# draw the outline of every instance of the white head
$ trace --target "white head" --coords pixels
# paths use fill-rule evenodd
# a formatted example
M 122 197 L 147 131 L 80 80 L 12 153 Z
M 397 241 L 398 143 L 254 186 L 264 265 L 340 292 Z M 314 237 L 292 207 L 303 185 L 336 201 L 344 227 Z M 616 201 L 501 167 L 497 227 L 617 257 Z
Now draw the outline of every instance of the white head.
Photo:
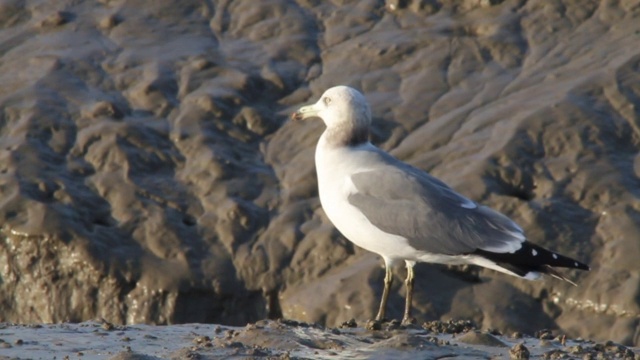
M 371 123 L 371 114 L 369 106 L 366 100 L 362 94 L 353 88 L 346 86 L 337 86 L 326 90 L 319 100 L 314 104 L 303 107 L 291 115 L 293 120 L 301 120 L 316 117 L 322 118 L 327 128 L 327 134 L 328 138 L 341 145 L 353 145 L 368 141 L 369 127 Z

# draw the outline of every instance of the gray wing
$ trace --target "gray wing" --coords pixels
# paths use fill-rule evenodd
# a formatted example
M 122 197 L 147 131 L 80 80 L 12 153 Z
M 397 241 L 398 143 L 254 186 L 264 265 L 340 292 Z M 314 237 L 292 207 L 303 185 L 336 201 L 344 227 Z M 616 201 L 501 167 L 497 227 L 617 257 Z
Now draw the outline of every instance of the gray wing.
M 398 164 L 388 164 L 373 170 L 352 174 L 351 179 L 357 190 L 348 196 L 348 201 L 363 213 L 371 223 L 385 232 L 405 237 L 414 248 L 428 252 L 452 255 L 470 253 L 478 249 L 500 253 L 513 252 L 519 249 L 525 240 L 522 229 L 507 217 L 487 207 L 476 204 L 453 190 L 444 183 L 424 172 L 393 159 Z

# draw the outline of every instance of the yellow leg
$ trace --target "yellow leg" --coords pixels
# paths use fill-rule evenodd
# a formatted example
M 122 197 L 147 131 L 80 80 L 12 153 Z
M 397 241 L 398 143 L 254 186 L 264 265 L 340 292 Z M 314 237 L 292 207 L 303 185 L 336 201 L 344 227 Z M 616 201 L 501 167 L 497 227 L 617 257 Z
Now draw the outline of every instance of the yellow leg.
M 385 320 L 385 316 L 387 301 L 392 283 L 393 281 L 393 277 L 390 264 L 385 261 L 385 268 L 384 287 L 381 301 L 379 310 L 375 320 L 380 321 Z
M 405 281 L 406 289 L 406 295 L 405 310 L 402 322 L 404 324 L 411 324 L 415 322 L 411 315 L 412 300 L 414 285 L 414 268 L 415 262 L 406 261 L 407 269 L 407 276 Z

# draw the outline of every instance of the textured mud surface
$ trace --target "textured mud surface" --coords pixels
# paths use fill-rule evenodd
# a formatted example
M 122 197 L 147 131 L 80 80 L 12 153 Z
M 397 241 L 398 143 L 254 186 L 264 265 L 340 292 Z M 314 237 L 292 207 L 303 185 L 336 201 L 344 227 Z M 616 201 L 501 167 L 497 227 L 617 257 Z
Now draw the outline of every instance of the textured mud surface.
M 527 282 L 483 270 L 422 265 L 416 269 L 415 315 L 421 320 L 460 318 L 473 320 L 482 329 L 530 333 L 542 328 L 558 329 L 568 336 L 640 344 L 640 200 L 640 4 L 636 1 L 541 0 L 519 1 L 252 1 L 103 1 L 95 2 L 6 0 L 0 4 L 0 321 L 23 323 L 79 322 L 102 317 L 115 324 L 217 323 L 241 326 L 257 319 L 282 317 L 336 326 L 349 319 L 369 319 L 376 308 L 383 276 L 380 259 L 352 246 L 331 227 L 318 203 L 313 159 L 314 145 L 323 128 L 321 122 L 289 123 L 286 118 L 292 109 L 315 100 L 328 87 L 342 83 L 360 88 L 372 104 L 375 126 L 371 140 L 396 156 L 438 176 L 469 197 L 504 212 L 521 224 L 532 241 L 592 264 L 590 273 L 568 273 L 580 286 L 574 287 L 557 281 Z M 403 305 L 401 281 L 395 281 L 388 316 L 400 318 Z
M 236 359 L 259 358 L 282 359 L 414 359 L 418 358 L 505 359 L 640 359 L 639 350 L 611 342 L 599 343 L 553 335 L 550 331 L 540 331 L 535 338 L 515 333 L 511 336 L 479 331 L 467 322 L 431 322 L 421 327 L 404 328 L 392 323 L 383 324 L 384 330 L 370 331 L 360 327 L 342 328 L 330 328 L 289 321 L 260 321 L 243 327 L 230 327 L 215 325 L 192 324 L 163 326 L 138 325 L 118 326 L 108 323 L 90 323 L 31 326 L 5 324 L 0 329 L 0 359 L 48 359 L 53 358 L 112 359 Z

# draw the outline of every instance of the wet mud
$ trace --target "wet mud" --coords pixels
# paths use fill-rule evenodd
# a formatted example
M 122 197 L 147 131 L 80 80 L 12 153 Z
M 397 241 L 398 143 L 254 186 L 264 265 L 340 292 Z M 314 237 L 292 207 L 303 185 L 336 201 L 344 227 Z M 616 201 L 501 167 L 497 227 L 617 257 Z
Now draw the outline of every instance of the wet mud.
M 160 326 L 138 325 L 118 326 L 105 322 L 32 326 L 4 324 L 0 327 L 0 359 L 33 359 L 68 358 L 125 360 L 176 359 L 245 359 L 256 358 L 279 359 L 414 359 L 418 358 L 509 359 L 618 359 L 631 360 L 640 359 L 638 349 L 624 346 L 610 341 L 601 343 L 579 339 L 567 339 L 565 335 L 555 335 L 546 330 L 538 332 L 537 337 L 525 336 L 521 334 L 503 335 L 496 331 L 480 331 L 467 321 L 430 322 L 420 326 L 405 327 L 387 323 L 384 330 L 371 331 L 360 327 L 330 328 L 287 320 L 271 321 L 264 320 L 241 327 L 199 324 Z

